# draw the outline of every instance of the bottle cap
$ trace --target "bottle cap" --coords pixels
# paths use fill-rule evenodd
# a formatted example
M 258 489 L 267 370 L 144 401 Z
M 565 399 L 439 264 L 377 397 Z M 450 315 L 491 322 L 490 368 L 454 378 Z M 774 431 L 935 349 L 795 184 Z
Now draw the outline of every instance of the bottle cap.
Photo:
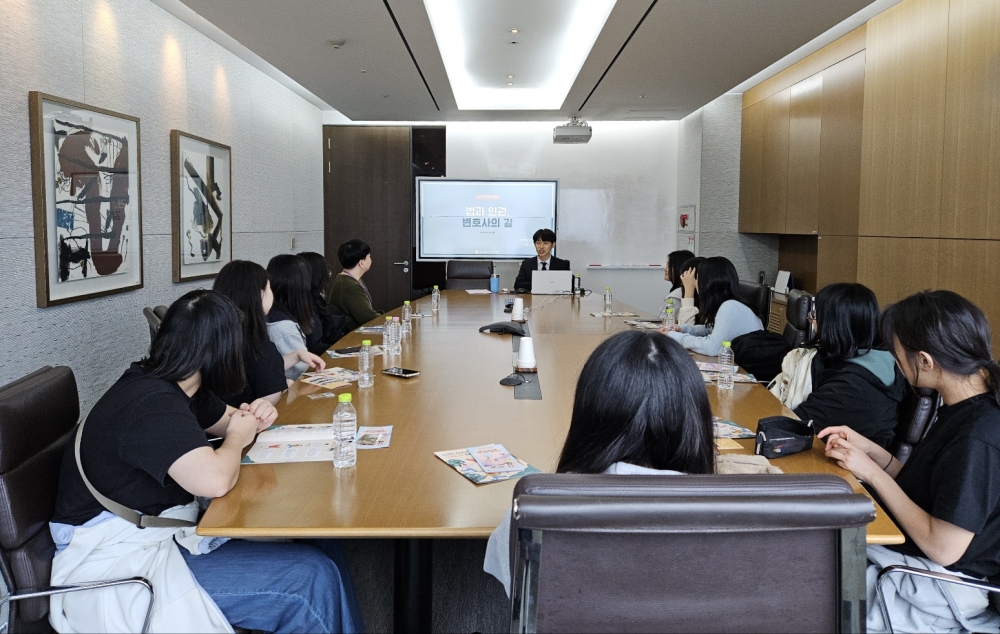
M 439 288 L 439 286 L 434 284 L 433 289 L 438 290 Z
M 392 317 L 388 315 L 386 315 L 385 318 L 386 321 L 391 321 L 392 319 Z
M 398 316 L 394 316 L 392 319 L 392 321 L 396 322 L 400 321 L 400 318 Z
M 362 341 L 362 345 L 365 346 L 371 346 L 372 342 L 371 341 L 366 339 Z
M 338 403 L 348 403 L 352 401 L 352 395 L 349 393 L 343 393 L 338 395 Z
M 672 308 L 668 308 L 666 311 L 667 313 L 672 314 L 674 312 Z
M 405 305 L 410 305 L 410 301 L 408 300 L 406 300 L 402 303 Z
M 605 289 L 606 290 L 610 290 L 610 286 L 606 286 Z
M 731 346 L 731 342 L 727 341 L 723 341 L 725 342 L 722 342 L 722 347 L 726 348 L 730 348 Z

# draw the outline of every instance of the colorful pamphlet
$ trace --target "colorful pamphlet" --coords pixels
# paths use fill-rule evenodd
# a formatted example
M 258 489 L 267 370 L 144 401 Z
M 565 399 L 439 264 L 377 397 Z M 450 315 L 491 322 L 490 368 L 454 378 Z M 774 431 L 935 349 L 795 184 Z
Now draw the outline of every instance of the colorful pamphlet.
M 712 372 L 717 373 L 721 371 L 722 367 L 719 363 L 711 362 L 695 362 L 699 370 L 703 372 Z M 739 366 L 735 365 L 733 367 L 734 374 L 739 373 Z
M 350 382 L 357 381 L 361 374 L 356 371 L 340 367 L 332 367 L 316 372 L 306 372 L 302 374 L 299 380 L 305 383 L 331 389 L 348 386 Z
M 519 471 L 523 468 L 511 454 L 501 444 L 493 444 L 476 447 L 468 448 L 470 453 L 483 470 L 488 473 L 497 473 L 513 471 Z
M 377 449 L 389 447 L 392 433 L 392 426 L 382 426 L 378 427 L 370 426 L 363 426 L 358 429 L 356 444 L 358 450 L 365 449 Z
M 273 425 L 259 434 L 255 443 L 241 461 L 242 464 L 267 464 L 293 462 L 332 461 L 335 443 L 335 432 L 332 424 L 305 424 L 301 425 Z
M 473 456 L 468 448 L 436 452 L 435 455 L 462 475 L 476 484 L 484 484 L 502 481 L 540 472 L 539 470 L 516 458 L 514 460 L 521 470 L 516 471 L 508 471 L 492 473 L 487 473 Z
M 734 374 L 733 377 L 734 383 L 756 383 L 757 381 L 753 374 Z M 701 372 L 705 383 L 711 383 L 717 381 L 719 376 L 719 372 Z
M 656 322 L 643 321 L 635 320 L 625 320 L 624 323 L 634 328 L 642 330 L 657 330 L 662 327 L 662 323 Z
M 594 317 L 637 317 L 639 313 L 631 312 L 593 312 L 589 313 Z
M 755 434 L 751 431 L 731 421 L 718 418 L 713 416 L 714 438 L 727 438 L 731 439 L 754 438 Z

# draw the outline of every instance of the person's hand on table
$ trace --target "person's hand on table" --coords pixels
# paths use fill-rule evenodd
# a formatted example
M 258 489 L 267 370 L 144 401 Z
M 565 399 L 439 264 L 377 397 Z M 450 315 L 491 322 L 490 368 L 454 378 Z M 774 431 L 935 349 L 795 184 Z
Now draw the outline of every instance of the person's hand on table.
M 278 415 L 277 411 L 273 404 L 264 399 L 257 399 L 249 404 L 242 404 L 240 409 L 254 416 L 257 421 L 256 430 L 258 432 L 262 431 L 274 423 Z
M 253 442 L 255 436 L 257 431 L 258 419 L 247 411 L 242 409 L 233 413 L 226 428 L 225 437 L 228 438 L 233 437 L 238 441 L 241 448 L 246 446 Z
M 680 332 L 681 330 L 680 325 L 675 325 L 669 328 L 663 327 L 658 328 L 658 332 L 662 334 L 666 334 L 670 332 Z
M 876 474 L 883 471 L 883 466 L 877 461 L 886 462 L 887 457 L 891 459 L 890 454 L 872 441 L 846 426 L 825 427 L 816 436 L 826 441 L 825 452 L 826 456 L 836 461 L 839 466 L 849 471 L 860 480 L 870 482 Z
M 309 352 L 309 351 L 303 349 L 301 350 L 297 350 L 296 353 L 300 361 L 305 363 L 314 371 L 321 371 L 325 369 L 325 362 L 318 356 Z

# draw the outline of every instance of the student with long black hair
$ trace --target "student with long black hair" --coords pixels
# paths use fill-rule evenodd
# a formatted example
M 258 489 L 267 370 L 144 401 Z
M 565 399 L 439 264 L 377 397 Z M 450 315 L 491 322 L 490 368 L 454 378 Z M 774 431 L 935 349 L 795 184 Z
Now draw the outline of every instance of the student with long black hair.
M 183 295 L 167 311 L 146 358 L 131 366 L 97 402 L 83 424 L 79 448 L 83 472 L 96 490 L 119 504 L 147 515 L 195 521 L 199 512 L 195 496 L 218 497 L 230 492 L 240 475 L 241 450 L 278 416 L 272 405 L 260 399 L 233 409 L 214 395 L 240 392 L 244 379 L 241 316 L 231 301 L 214 291 L 196 290 Z M 50 527 L 57 550 L 52 567 L 53 582 L 61 584 L 136 576 L 150 578 L 156 591 L 151 631 L 224 631 L 226 624 L 269 632 L 358 631 L 361 624 L 347 568 L 335 542 L 271 543 L 198 538 L 189 527 L 139 527 L 105 509 L 85 486 L 72 443 L 68 444 L 62 463 L 55 512 Z M 139 631 L 145 611 L 145 597 L 127 589 L 53 596 L 49 617 L 58 631 Z M 213 448 L 205 434 L 222 437 L 221 445 Z
M 863 285 L 854 283 L 838 283 L 826 286 L 817 293 L 815 301 L 815 322 L 816 336 L 812 344 L 817 350 L 812 363 L 812 391 L 793 412 L 804 421 L 812 420 L 816 431 L 832 425 L 846 425 L 886 449 L 893 439 L 900 406 L 907 393 L 906 381 L 897 369 L 892 354 L 885 350 L 878 330 L 879 310 L 878 302 L 873 292 Z
M 283 254 L 273 257 L 269 262 L 266 270 L 274 297 L 274 304 L 267 316 L 268 335 L 283 356 L 299 350 L 308 350 L 307 338 L 316 329 L 314 303 L 310 294 L 311 282 L 311 271 L 307 262 L 297 255 Z M 294 381 L 310 366 L 300 361 L 285 371 L 286 378 Z
M 708 356 L 718 356 L 723 342 L 733 340 L 738 336 L 763 329 L 760 319 L 745 302 L 739 290 L 739 278 L 734 265 L 725 257 L 709 257 L 698 265 L 695 286 L 699 299 L 699 310 L 695 325 L 681 325 L 667 334 L 686 349 Z
M 311 275 L 310 294 L 314 302 L 315 316 L 313 333 L 307 336 L 307 349 L 314 354 L 321 354 L 327 350 L 337 341 L 349 332 L 346 316 L 329 306 L 323 294 L 332 274 L 327 265 L 326 258 L 321 254 L 314 252 L 303 252 L 299 254 L 309 264 Z
M 668 256 L 666 264 L 664 268 L 664 280 L 670 283 L 671 288 L 669 292 L 662 303 L 659 315 L 662 318 L 670 300 L 673 300 L 673 307 L 676 313 L 680 308 L 680 301 L 684 296 L 684 288 L 679 276 L 685 271 L 682 267 L 685 263 L 695 257 L 691 251 L 685 250 L 672 251 Z
M 715 451 L 711 410 L 701 374 L 688 354 L 678 345 L 656 332 L 626 331 L 607 339 L 591 355 L 582 370 L 577 384 L 570 428 L 556 469 L 558 473 L 603 474 L 648 474 L 669 475 L 714 473 Z M 508 592 L 510 583 L 509 552 L 510 515 L 489 538 L 484 570 L 498 578 Z
M 682 287 L 680 307 L 676 317 L 676 325 L 695 325 L 699 314 L 697 284 L 698 268 L 705 258 L 701 257 L 694 257 L 685 261 L 682 265 L 678 280 Z
M 233 260 L 225 265 L 216 276 L 212 289 L 228 298 L 242 313 L 245 384 L 242 392 L 221 397 L 227 404 L 235 406 L 260 397 L 274 404 L 289 386 L 284 372 L 299 362 L 314 369 L 321 370 L 326 366 L 321 358 L 303 349 L 297 349 L 282 355 L 269 337 L 266 318 L 273 306 L 274 299 L 266 271 L 257 263 L 241 260 Z
M 986 318 L 978 307 L 952 291 L 931 291 L 915 294 L 887 308 L 882 318 L 882 338 L 891 345 L 897 363 L 911 386 L 934 389 L 944 400 L 936 421 L 903 466 L 884 448 L 847 426 L 828 427 L 817 434 L 826 441 L 826 454 L 873 489 L 907 537 L 905 544 L 887 547 L 873 546 L 868 548 L 868 631 L 886 631 L 875 596 L 875 576 L 879 570 L 893 563 L 993 580 L 1000 576 L 1000 367 L 991 355 L 991 333 Z M 985 591 L 895 574 L 885 583 L 890 618 L 896 631 L 997 631 L 1000 615 L 991 609 Z

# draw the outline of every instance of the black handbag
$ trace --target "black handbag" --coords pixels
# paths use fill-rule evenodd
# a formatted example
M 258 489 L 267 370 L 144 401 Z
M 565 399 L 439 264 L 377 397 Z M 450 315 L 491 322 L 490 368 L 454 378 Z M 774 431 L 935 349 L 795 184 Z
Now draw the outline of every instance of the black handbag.
M 813 445 L 814 431 L 810 420 L 808 424 L 786 416 L 774 416 L 761 419 L 758 422 L 755 444 L 755 454 L 771 459 L 789 455 L 809 449 Z

